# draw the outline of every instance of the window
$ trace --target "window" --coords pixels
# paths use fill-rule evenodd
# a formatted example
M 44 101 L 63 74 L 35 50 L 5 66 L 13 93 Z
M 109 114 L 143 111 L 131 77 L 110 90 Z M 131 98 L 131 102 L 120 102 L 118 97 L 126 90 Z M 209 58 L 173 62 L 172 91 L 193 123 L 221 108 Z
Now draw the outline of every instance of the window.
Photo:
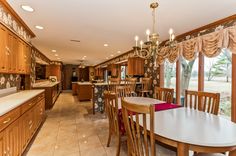
M 126 76 L 126 66 L 121 66 L 121 80 L 125 80 Z
M 204 72 L 204 91 L 216 93 L 216 92 L 220 93 L 220 113 L 221 115 L 230 117 L 231 115 L 231 92 L 232 64 L 232 54 L 229 50 L 225 49 L 222 49 L 222 51 L 220 55 L 216 57 L 212 58 L 209 58 L 205 57 Z
M 165 61 L 164 66 L 164 87 L 167 88 L 172 88 L 176 89 L 176 63 L 173 64 L 168 62 L 169 61 Z
M 198 91 L 198 57 L 191 61 L 188 61 L 183 58 L 181 60 L 181 76 L 180 74 L 181 80 L 181 96 L 184 96 L 186 88 L 187 90 L 191 90 Z

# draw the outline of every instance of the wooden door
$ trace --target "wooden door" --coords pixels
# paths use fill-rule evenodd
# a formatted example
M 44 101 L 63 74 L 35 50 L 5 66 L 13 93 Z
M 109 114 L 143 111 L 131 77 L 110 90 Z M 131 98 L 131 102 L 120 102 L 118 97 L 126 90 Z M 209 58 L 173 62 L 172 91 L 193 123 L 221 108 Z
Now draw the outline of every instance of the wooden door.
M 18 61 L 19 53 L 18 55 L 19 51 L 19 45 L 17 40 L 18 40 L 16 36 L 14 34 L 13 38 L 13 42 L 12 40 L 13 45 L 12 50 L 12 54 L 13 60 L 12 58 L 13 62 L 12 64 L 13 68 L 13 72 L 15 73 L 19 73 L 18 69 L 18 65 L 19 59 Z
M 2 156 L 6 155 L 6 150 L 4 148 L 4 143 L 5 145 L 4 141 L 5 143 L 4 135 L 4 131 L 3 131 L 1 132 L 0 133 L 0 156 Z
M 8 56 L 9 52 L 8 54 L 9 48 L 7 46 L 7 32 L 6 28 L 1 25 L 0 26 L 0 61 L 1 59 L 0 64 L 0 72 L 6 73 L 7 71 Z
M 9 73 L 14 73 L 13 68 L 14 57 L 13 54 L 14 56 L 13 45 L 13 34 L 11 32 L 7 32 L 7 46 L 6 44 L 8 53 L 7 58 L 8 56 L 7 61 L 8 59 L 7 69 Z
M 29 120 L 30 122 L 29 118 L 29 114 L 27 111 L 20 119 L 21 135 L 21 140 L 20 138 L 21 142 L 21 149 L 24 150 L 27 146 L 27 145 L 30 140 L 30 136 L 29 125 Z
M 6 137 L 6 149 L 8 153 L 9 156 L 19 156 L 21 155 L 20 140 L 20 127 L 19 120 L 16 120 L 15 122 L 10 125 L 10 126 L 5 129 L 5 136 L 3 137 Z

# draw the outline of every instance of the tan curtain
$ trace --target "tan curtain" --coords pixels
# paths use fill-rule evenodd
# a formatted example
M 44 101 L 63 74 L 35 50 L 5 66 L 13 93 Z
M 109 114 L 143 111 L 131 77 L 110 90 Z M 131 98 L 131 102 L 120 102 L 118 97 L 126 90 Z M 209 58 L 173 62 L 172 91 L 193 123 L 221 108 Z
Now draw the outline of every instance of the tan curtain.
M 201 42 L 200 49 L 200 50 L 205 56 L 210 58 L 215 57 L 220 54 L 221 50 L 223 47 L 223 36 L 224 36 L 223 34 L 224 30 L 220 30 L 220 31 L 215 32 L 205 35 L 200 38 L 202 38 L 200 44 Z
M 179 57 L 180 49 L 180 45 L 178 44 L 174 49 L 170 50 L 170 54 L 167 59 L 169 59 L 167 60 L 171 63 L 175 63 Z
M 231 52 L 236 54 L 236 26 L 235 26 L 228 28 L 228 31 L 226 33 L 225 38 L 224 36 L 225 40 L 225 47 L 229 49 L 230 49 Z
M 200 51 L 199 50 L 199 38 L 195 38 L 182 42 L 182 55 L 186 60 L 190 61 L 194 60 L 196 56 L 196 52 Z
M 157 56 L 156 63 L 160 65 L 164 63 L 165 59 L 165 58 L 161 56 Z

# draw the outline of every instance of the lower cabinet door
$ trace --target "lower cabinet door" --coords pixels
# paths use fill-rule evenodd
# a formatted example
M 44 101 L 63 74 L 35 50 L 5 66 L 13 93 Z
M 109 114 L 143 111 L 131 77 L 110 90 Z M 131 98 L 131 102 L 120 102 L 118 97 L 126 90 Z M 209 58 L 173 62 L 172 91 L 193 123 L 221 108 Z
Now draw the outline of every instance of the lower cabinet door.
M 26 112 L 20 119 L 21 135 L 21 140 L 20 138 L 21 142 L 21 149 L 24 150 L 27 146 L 27 145 L 30 140 L 30 132 L 29 127 L 30 129 L 29 124 L 29 120 L 30 122 L 29 117 L 30 117 L 28 112 Z
M 4 136 L 4 131 L 2 132 L 0 132 L 0 156 L 3 156 L 7 154 L 6 150 L 5 150 L 4 146 L 5 142 L 4 144 L 5 141 Z
M 16 120 L 15 122 L 10 125 L 10 126 L 5 129 L 6 144 L 5 149 L 6 149 L 7 155 L 12 156 L 19 156 L 21 155 L 21 151 L 20 140 L 19 142 L 20 138 L 20 127 L 19 120 Z

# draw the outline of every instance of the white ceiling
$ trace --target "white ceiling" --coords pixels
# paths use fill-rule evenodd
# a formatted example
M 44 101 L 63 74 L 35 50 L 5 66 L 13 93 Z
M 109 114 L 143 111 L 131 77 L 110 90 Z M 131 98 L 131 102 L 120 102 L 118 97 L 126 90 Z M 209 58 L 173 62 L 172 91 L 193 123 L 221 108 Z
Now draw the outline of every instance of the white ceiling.
M 134 36 L 137 34 L 145 40 L 145 30 L 152 27 L 151 16 L 151 11 L 148 5 L 155 0 L 7 0 L 9 3 L 37 36 L 32 42 L 36 47 L 52 60 L 57 60 L 51 50 L 56 49 L 59 56 L 64 63 L 68 63 L 79 64 L 78 60 L 82 59 L 83 56 L 87 56 L 86 60 L 88 65 L 94 65 L 105 61 L 107 56 L 112 54 L 117 55 L 117 51 L 125 52 L 131 49 L 134 44 Z M 168 31 L 171 26 L 174 29 L 177 35 L 226 17 L 236 13 L 236 0 L 158 0 L 159 3 L 157 24 L 158 30 L 162 40 L 168 39 Z M 21 9 L 20 5 L 29 5 L 36 10 L 32 13 L 26 12 Z M 44 30 L 39 30 L 34 27 L 36 25 L 44 26 Z M 82 41 L 79 43 L 69 42 L 72 38 Z M 103 46 L 104 43 L 109 43 L 108 47 Z

